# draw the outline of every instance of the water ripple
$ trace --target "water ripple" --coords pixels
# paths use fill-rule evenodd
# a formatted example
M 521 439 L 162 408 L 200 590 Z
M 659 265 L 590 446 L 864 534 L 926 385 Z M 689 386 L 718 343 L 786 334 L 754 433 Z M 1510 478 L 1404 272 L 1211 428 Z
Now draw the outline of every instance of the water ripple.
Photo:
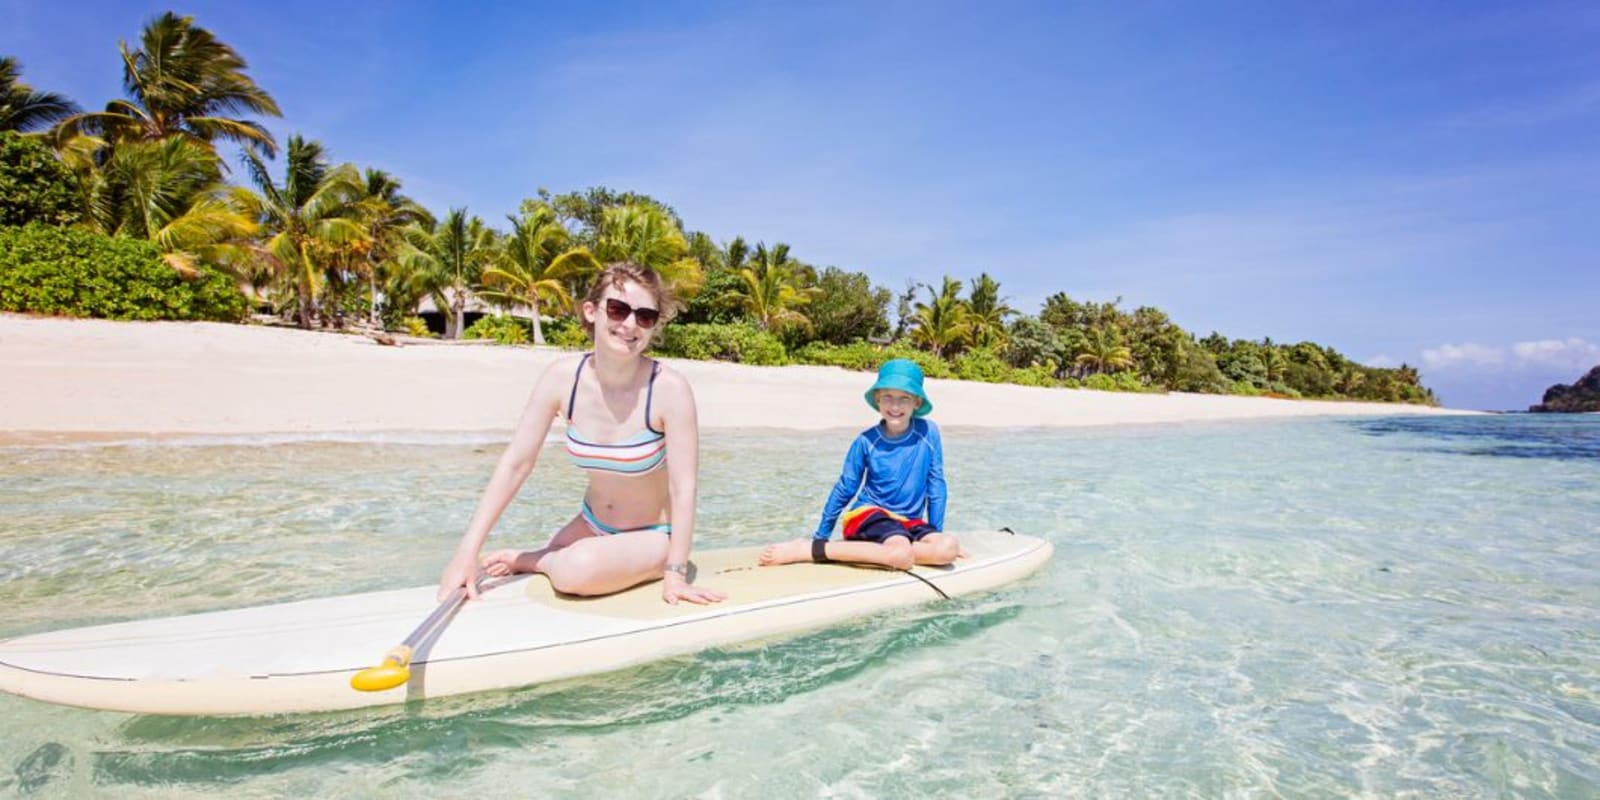
M 800 637 L 708 651 L 593 678 L 388 709 L 241 720 L 100 714 L 0 696 L 0 793 L 131 797 L 446 794 L 679 797 L 1444 796 L 1595 797 L 1600 783 L 1600 460 L 1593 458 L 1594 421 L 1504 417 L 1270 422 L 1062 431 L 946 431 L 952 528 L 1007 526 L 1053 539 L 1058 557 L 1037 576 L 998 594 L 906 610 Z M 0 449 L 0 634 L 428 583 L 459 533 L 498 452 L 497 442 L 385 440 Z M 701 544 L 752 544 L 808 531 L 848 443 L 814 435 L 718 431 L 707 435 L 703 456 Z M 531 544 L 572 516 L 581 483 L 573 470 L 542 464 L 494 538 Z

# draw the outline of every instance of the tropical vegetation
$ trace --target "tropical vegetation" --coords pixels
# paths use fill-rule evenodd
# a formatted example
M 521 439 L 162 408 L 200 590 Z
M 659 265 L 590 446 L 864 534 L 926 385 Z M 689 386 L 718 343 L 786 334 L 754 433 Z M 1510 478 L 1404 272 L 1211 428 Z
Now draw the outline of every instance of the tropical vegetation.
M 13 57 L 0 56 L 0 131 L 23 132 L 47 127 L 78 112 L 77 106 L 59 94 L 39 91 L 21 80 L 21 67 Z
M 761 364 L 809 363 L 870 370 L 889 357 L 913 358 L 933 377 L 1129 391 L 1179 391 L 1433 403 L 1414 367 L 1372 368 L 1312 342 L 1279 343 L 1189 333 L 1156 308 L 1051 295 L 1034 314 L 1014 307 L 996 276 L 981 268 L 973 278 L 947 274 L 891 292 L 864 272 L 807 262 L 791 243 L 727 239 L 691 229 L 669 204 L 648 195 L 598 186 L 559 194 L 540 188 L 498 226 L 462 207 L 437 216 L 406 195 L 399 176 L 335 158 L 325 144 L 293 134 L 280 144 L 262 121 L 282 114 L 274 97 L 251 77 L 246 58 L 192 18 L 168 12 L 148 21 L 133 43 L 119 43 L 125 95 L 87 113 L 69 99 L 25 84 L 17 60 L 0 55 L 0 310 L 123 318 L 273 319 L 304 327 L 393 331 L 502 342 L 584 346 L 579 303 L 602 264 L 626 259 L 658 270 L 677 299 L 678 321 L 664 328 L 658 346 L 663 354 Z
M 228 275 L 208 268 L 186 276 L 169 267 L 153 243 L 125 237 L 106 237 L 78 228 L 34 224 L 22 227 L 0 226 L 0 311 L 126 320 L 210 320 L 235 322 L 243 320 L 249 310 L 245 299 Z

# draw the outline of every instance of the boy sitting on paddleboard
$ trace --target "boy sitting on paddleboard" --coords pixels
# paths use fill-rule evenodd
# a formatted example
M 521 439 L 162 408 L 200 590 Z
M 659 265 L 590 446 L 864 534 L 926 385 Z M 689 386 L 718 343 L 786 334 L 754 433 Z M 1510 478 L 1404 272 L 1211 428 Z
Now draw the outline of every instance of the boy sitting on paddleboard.
M 865 393 L 866 402 L 880 413 L 881 422 L 857 435 L 848 451 L 840 477 L 829 496 L 814 536 L 770 545 L 759 555 L 762 566 L 808 561 L 820 563 L 835 561 L 872 564 L 907 570 L 914 564 L 941 565 L 952 563 L 961 553 L 956 537 L 942 532 L 946 502 L 942 447 L 938 426 L 926 418 L 933 408 L 923 388 L 923 372 L 917 364 L 907 359 L 893 359 L 881 365 L 876 383 Z M 843 511 L 843 541 L 831 542 L 832 529 Z

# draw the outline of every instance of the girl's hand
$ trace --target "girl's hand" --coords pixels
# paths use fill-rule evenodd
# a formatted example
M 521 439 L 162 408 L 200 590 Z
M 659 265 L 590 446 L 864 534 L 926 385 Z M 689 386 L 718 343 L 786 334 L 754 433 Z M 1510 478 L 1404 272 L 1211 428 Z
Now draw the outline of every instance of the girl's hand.
M 476 554 L 458 552 L 442 572 L 437 597 L 437 602 L 442 602 L 456 588 L 465 586 L 468 600 L 476 600 L 480 597 L 477 582 L 478 567 Z
M 663 580 L 663 600 L 669 604 L 676 604 L 681 600 L 702 605 L 721 601 L 726 599 L 726 594 L 713 590 L 694 586 L 688 583 L 685 578 L 674 572 L 667 572 Z

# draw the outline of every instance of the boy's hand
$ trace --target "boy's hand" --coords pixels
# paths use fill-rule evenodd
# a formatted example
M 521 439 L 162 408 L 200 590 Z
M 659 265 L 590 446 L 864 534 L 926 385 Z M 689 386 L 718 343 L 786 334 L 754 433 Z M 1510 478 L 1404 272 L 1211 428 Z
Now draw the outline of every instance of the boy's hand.
M 666 572 L 663 581 L 663 600 L 669 604 L 676 604 L 681 600 L 702 605 L 721 601 L 726 599 L 726 594 L 713 590 L 694 586 L 688 583 L 686 579 L 675 572 Z

